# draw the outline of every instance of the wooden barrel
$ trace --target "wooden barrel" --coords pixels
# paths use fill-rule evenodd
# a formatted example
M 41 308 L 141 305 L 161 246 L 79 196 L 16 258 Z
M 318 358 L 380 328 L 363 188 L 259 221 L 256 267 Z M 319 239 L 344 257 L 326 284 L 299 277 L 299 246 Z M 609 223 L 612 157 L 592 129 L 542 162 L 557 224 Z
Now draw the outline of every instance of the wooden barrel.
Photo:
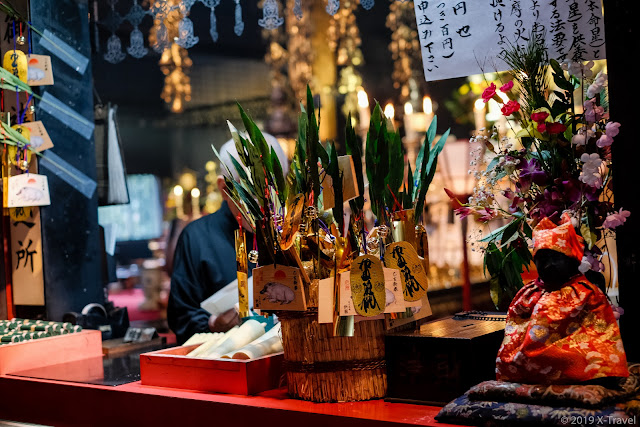
M 293 397 L 316 402 L 331 402 L 358 401 L 385 397 L 387 388 L 385 361 L 384 320 L 361 321 L 355 324 L 354 337 L 334 337 L 331 332 L 332 324 L 318 324 L 317 319 L 317 311 L 310 310 L 303 313 L 290 312 L 280 317 L 285 360 L 284 364 L 287 376 L 289 394 Z

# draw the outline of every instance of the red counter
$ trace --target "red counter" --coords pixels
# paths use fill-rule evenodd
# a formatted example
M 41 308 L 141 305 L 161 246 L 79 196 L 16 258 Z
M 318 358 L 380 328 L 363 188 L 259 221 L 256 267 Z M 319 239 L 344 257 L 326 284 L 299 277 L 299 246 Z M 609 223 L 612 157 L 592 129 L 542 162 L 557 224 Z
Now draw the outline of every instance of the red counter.
M 451 425 L 438 423 L 433 418 L 441 408 L 429 406 L 389 403 L 380 400 L 349 403 L 327 403 L 319 404 L 287 398 L 285 389 L 273 390 L 254 396 L 223 395 L 146 386 L 138 382 L 112 387 L 56 381 L 35 380 L 5 375 L 0 377 L 0 419 L 60 426 L 201 426 L 230 427 L 249 426 L 254 427 L 277 426 L 285 427 L 294 426 L 301 427 L 324 426 L 334 427 L 383 426 L 404 426 L 411 425 L 447 427 Z

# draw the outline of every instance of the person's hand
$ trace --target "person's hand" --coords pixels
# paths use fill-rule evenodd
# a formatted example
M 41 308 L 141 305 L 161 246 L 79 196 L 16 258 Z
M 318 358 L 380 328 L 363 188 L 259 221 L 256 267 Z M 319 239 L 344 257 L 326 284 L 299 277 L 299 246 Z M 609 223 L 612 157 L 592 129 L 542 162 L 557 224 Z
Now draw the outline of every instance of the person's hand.
M 240 324 L 239 314 L 235 307 L 218 316 L 214 315 L 211 315 L 208 322 L 208 325 L 211 332 L 225 332 L 235 326 Z

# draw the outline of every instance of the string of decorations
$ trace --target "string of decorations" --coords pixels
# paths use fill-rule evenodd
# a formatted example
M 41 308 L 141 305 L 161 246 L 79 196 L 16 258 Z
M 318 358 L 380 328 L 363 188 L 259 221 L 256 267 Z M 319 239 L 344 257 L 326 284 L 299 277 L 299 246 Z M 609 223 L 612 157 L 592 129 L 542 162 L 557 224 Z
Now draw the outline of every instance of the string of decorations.
M 218 25 L 215 10 L 220 4 L 220 0 L 139 0 L 108 0 L 109 9 L 107 15 L 96 22 L 110 32 L 103 58 L 108 62 L 115 64 L 124 60 L 128 54 L 137 59 L 144 57 L 149 53 L 149 49 L 145 48 L 143 32 L 138 28 L 148 16 L 154 23 L 154 28 L 156 35 L 154 43 L 149 43 L 152 49 L 158 53 L 164 52 L 173 41 L 167 34 L 165 20 L 173 11 L 178 10 L 181 16 L 175 41 L 180 47 L 188 49 L 199 43 L 200 37 L 194 34 L 194 24 L 189 17 L 191 10 L 195 3 L 200 2 L 210 10 L 210 23 L 209 34 L 214 43 L 219 40 Z M 271 30 L 284 25 L 286 12 L 277 0 L 264 0 L 262 4 L 262 18 L 258 19 L 258 26 Z M 244 33 L 244 25 L 241 0 L 233 0 L 235 4 L 234 17 L 234 32 L 238 37 Z M 288 8 L 297 20 L 302 20 L 304 13 L 303 3 L 309 3 L 316 0 L 293 0 Z M 125 22 L 130 23 L 133 29 L 129 35 L 129 45 L 124 53 L 122 42 L 116 33 Z M 341 8 L 340 0 L 328 0 L 325 10 L 330 15 L 336 15 Z M 370 10 L 375 4 L 375 0 L 359 0 L 360 5 L 366 10 Z M 123 2 L 131 3 L 129 10 L 123 15 L 118 12 L 118 4 Z M 344 2 L 343 8 L 356 9 L 349 6 L 349 2 Z M 143 4 L 149 4 L 146 10 Z
M 391 41 L 388 46 L 391 53 L 394 65 L 392 76 L 394 88 L 400 90 L 400 101 L 404 102 L 410 100 L 412 104 L 419 102 L 418 82 L 422 81 L 421 70 L 422 59 L 413 1 L 406 1 L 402 2 L 391 2 L 390 11 L 386 20 L 386 25 L 392 32 Z

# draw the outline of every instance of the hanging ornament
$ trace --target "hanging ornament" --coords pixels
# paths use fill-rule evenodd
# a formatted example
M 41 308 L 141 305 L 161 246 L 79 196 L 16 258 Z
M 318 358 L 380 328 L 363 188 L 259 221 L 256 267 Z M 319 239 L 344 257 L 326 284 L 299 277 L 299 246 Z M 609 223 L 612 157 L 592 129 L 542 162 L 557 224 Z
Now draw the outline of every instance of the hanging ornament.
M 301 0 L 295 0 L 293 11 L 294 14 L 297 19 L 300 20 L 302 19 L 303 15 Z
M 250 263 L 257 264 L 259 259 L 259 254 L 257 250 L 251 250 L 248 255 L 248 260 Z
M 134 27 L 130 35 L 130 45 L 127 49 L 127 52 L 132 56 L 139 59 L 143 57 L 148 53 L 148 49 L 144 47 L 144 38 L 142 33 L 138 28 L 138 27 L 146 15 L 150 14 L 150 12 L 142 8 L 137 2 L 137 0 L 133 0 L 133 5 L 125 17 L 125 20 L 129 21 Z
M 21 35 L 16 38 L 17 44 L 22 46 L 23 45 L 26 43 L 26 39 L 25 36 Z
M 107 52 L 102 56 L 105 60 L 113 64 L 119 63 L 126 58 L 126 54 L 122 50 L 122 46 L 120 38 L 115 33 L 123 21 L 123 17 L 115 11 L 115 6 L 118 0 L 110 0 L 109 2 L 111 9 L 110 13 L 103 23 L 111 32 L 111 35 L 107 41 Z
M 196 0 L 184 0 L 180 2 L 179 7 L 183 17 L 179 24 L 178 29 L 179 36 L 176 42 L 178 45 L 186 49 L 190 48 L 199 42 L 199 37 L 194 36 L 193 23 L 188 17 L 191 8 Z
M 235 22 L 234 31 L 237 36 L 241 36 L 243 32 L 244 28 L 244 24 L 242 20 L 242 10 L 240 4 L 240 0 L 235 0 Z
M 306 214 L 307 218 L 313 220 L 318 218 L 318 210 L 316 206 L 308 206 L 306 209 Z
M 338 0 L 328 0 L 328 3 L 325 9 L 327 13 L 333 16 L 334 15 L 338 12 L 340 5 L 340 1 Z
M 159 21 L 161 22 L 156 26 L 156 34 L 155 41 L 151 45 L 154 51 L 158 53 L 162 53 L 165 49 L 169 47 L 168 32 L 167 28 L 163 21 Z
M 362 7 L 366 10 L 368 10 L 372 9 L 375 3 L 375 0 L 360 0 L 360 3 Z
M 220 0 L 200 0 L 204 5 L 210 9 L 210 34 L 213 41 L 217 43 L 218 37 L 217 26 L 217 22 L 215 14 L 215 8 L 220 4 Z
M 144 57 L 148 53 L 148 49 L 144 47 L 144 40 L 142 32 L 138 28 L 134 28 L 130 35 L 130 45 L 127 49 L 127 52 L 132 56 L 138 59 Z
M 133 0 L 133 4 L 127 15 L 123 18 L 128 21 L 136 28 L 138 27 L 146 15 L 150 14 L 150 11 L 144 10 L 137 2 L 137 0 Z
M 120 38 L 116 35 L 112 34 L 109 38 L 107 42 L 107 52 L 102 56 L 105 60 L 113 64 L 118 63 L 125 59 L 126 55 L 122 50 L 121 42 Z
M 258 24 L 262 27 L 268 30 L 272 30 L 277 28 L 284 23 L 284 18 L 279 17 L 279 13 L 278 6 L 275 0 L 265 0 L 263 11 L 263 18 L 258 20 Z

